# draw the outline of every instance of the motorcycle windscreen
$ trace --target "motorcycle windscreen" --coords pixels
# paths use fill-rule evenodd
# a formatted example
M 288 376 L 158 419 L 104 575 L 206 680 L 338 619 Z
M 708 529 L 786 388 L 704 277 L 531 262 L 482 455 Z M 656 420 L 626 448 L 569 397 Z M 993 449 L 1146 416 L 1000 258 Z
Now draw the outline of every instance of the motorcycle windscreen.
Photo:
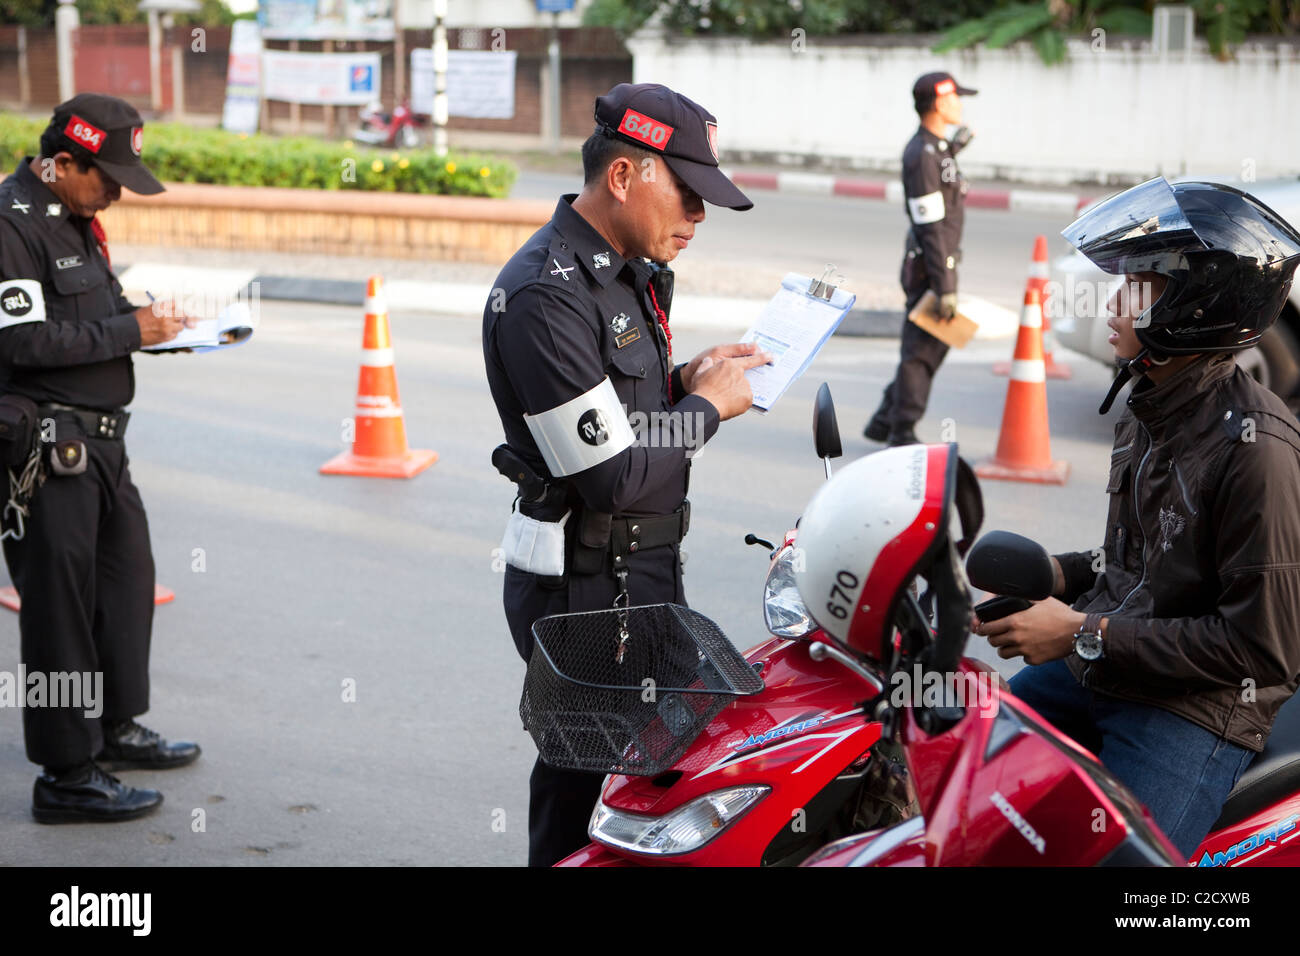
M 1152 271 L 1170 274 L 1172 262 L 1179 262 L 1186 251 L 1205 249 L 1180 206 L 1170 185 L 1163 177 L 1157 177 L 1127 190 L 1100 203 L 1086 212 L 1063 230 L 1061 235 L 1081 253 L 1105 272 L 1118 275 Z

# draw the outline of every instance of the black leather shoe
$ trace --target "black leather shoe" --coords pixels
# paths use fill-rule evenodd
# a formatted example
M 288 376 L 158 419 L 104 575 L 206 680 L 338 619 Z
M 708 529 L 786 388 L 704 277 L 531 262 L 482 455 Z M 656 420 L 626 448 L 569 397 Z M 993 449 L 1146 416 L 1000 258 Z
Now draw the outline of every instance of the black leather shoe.
M 909 428 L 903 431 L 895 432 L 890 433 L 887 440 L 889 446 L 893 447 L 905 445 L 917 444 L 921 444 L 920 440 L 913 429 Z
M 148 814 L 163 803 L 162 793 L 152 789 L 139 789 L 124 785 L 93 762 L 89 762 L 57 775 L 46 772 L 36 779 L 33 791 L 32 813 L 36 821 L 45 824 L 77 822 L 110 822 L 134 819 Z
M 144 727 L 132 719 L 104 725 L 104 748 L 94 759 L 107 770 L 155 769 L 168 769 L 188 764 L 197 759 L 201 752 L 198 744 L 187 742 L 169 743 L 155 732 Z
M 877 417 L 873 417 L 868 423 L 864 429 L 863 435 L 867 439 L 874 442 L 883 443 L 887 441 L 889 433 L 889 425 Z

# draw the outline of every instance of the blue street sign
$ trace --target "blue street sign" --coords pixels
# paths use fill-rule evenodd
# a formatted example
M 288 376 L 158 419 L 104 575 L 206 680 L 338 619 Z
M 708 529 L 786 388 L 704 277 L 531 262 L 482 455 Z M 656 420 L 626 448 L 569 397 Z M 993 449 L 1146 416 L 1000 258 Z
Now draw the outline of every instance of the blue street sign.
M 561 12 L 573 10 L 575 0 L 535 0 L 536 4 L 536 8 L 538 12 Z

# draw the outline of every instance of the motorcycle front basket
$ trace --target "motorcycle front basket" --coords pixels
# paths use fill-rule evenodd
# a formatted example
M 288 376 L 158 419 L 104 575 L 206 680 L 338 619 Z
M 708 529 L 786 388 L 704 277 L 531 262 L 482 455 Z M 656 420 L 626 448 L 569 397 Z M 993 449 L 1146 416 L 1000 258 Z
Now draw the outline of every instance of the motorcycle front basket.
M 533 623 L 534 649 L 530 658 L 519 713 L 544 762 L 555 768 L 603 773 L 655 776 L 670 768 L 716 715 L 736 697 L 760 692 L 764 683 L 711 619 L 675 603 L 547 616 Z M 627 637 L 619 662 L 621 620 L 625 616 Z

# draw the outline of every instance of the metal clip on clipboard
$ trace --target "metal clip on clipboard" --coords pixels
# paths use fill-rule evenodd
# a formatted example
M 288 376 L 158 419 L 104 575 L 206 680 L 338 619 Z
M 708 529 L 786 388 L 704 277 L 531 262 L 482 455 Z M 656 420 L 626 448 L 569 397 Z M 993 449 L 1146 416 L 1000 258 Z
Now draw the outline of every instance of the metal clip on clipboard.
M 836 275 L 836 270 L 833 264 L 828 264 L 819 279 L 813 279 L 810 283 L 808 293 L 810 297 L 819 298 L 827 301 L 831 300 L 836 290 L 836 286 L 831 283 L 831 279 Z

